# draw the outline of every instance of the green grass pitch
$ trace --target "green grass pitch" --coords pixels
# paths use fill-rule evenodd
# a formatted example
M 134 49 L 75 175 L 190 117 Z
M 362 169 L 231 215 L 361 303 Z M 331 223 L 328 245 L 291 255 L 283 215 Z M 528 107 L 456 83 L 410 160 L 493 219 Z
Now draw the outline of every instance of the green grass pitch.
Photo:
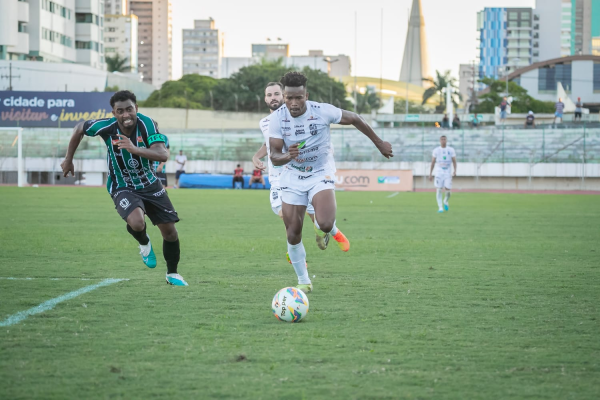
M 267 191 L 168 190 L 182 221 L 178 225 L 182 249 L 180 272 L 191 285 L 186 288 L 166 286 L 162 244 L 157 227 L 148 228 L 160 265 L 151 271 L 142 264 L 135 241 L 128 234 L 106 191 L 100 188 L 28 188 L 0 187 L 0 277 L 37 278 L 29 280 L 0 280 L 0 320 L 51 299 L 108 278 L 130 279 L 89 292 L 11 326 L 0 328 L 0 398 L 101 398 L 424 399 L 542 399 L 600 399 L 600 198 L 593 196 L 454 193 L 449 213 L 438 214 L 434 193 L 403 193 L 388 199 L 388 193 L 338 193 L 338 225 L 351 241 L 350 253 L 342 253 L 334 244 L 324 252 L 317 249 L 310 224 L 304 227 L 309 270 L 315 286 L 306 320 L 296 325 L 275 320 L 269 307 L 276 290 L 297 283 L 294 271 L 285 260 L 286 244 L 282 222 L 271 213 Z

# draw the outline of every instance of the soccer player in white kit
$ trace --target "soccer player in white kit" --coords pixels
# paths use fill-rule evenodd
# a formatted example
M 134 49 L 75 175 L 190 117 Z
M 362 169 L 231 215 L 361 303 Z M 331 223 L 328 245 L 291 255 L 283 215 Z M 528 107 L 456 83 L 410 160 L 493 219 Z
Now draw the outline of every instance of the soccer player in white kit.
M 254 166 L 258 169 L 264 170 L 265 166 L 261 160 L 264 156 L 269 156 L 268 161 L 269 182 L 271 186 L 270 193 L 270 201 L 273 212 L 281 218 L 283 218 L 282 212 L 281 191 L 279 183 L 279 178 L 283 167 L 273 165 L 270 159 L 269 136 L 269 124 L 271 116 L 267 116 L 260 121 L 259 125 L 265 139 L 265 142 L 254 155 L 252 159 Z M 265 89 L 265 101 L 270 110 L 271 114 L 283 104 L 283 88 L 281 83 L 277 82 L 269 82 Z M 320 249 L 325 250 L 328 244 L 327 237 L 315 227 L 317 244 Z M 307 213 L 314 224 L 314 209 L 310 203 L 307 208 Z M 288 261 L 291 262 L 288 254 Z
M 444 211 L 449 211 L 449 205 L 448 203 L 451 195 L 452 183 L 452 177 L 456 176 L 457 165 L 456 160 L 456 151 L 451 147 L 447 146 L 447 139 L 445 135 L 440 137 L 440 145 L 432 151 L 432 159 L 429 178 L 431 182 L 434 168 L 437 165 L 435 176 L 436 197 L 439 209 L 437 213 L 443 213 Z M 445 198 L 444 200 L 442 191 L 445 187 Z M 451 164 L 453 167 L 453 171 L 451 171 Z
M 335 225 L 336 205 L 334 186 L 335 165 L 333 155 L 330 133 L 330 124 L 353 125 L 374 143 L 384 157 L 393 157 L 391 144 L 380 139 L 369 125 L 359 115 L 328 104 L 308 101 L 307 78 L 300 72 L 289 72 L 280 80 L 283 85 L 285 104 L 271 115 L 269 128 L 271 157 L 272 163 L 277 166 L 284 166 L 280 179 L 282 195 L 282 212 L 287 234 L 289 256 L 298 277 L 298 288 L 306 292 L 311 292 L 313 288 L 305 263 L 306 254 L 302 241 L 302 231 L 305 209 L 311 202 L 315 210 L 315 225 L 327 235 L 332 235 L 336 241 L 341 234 Z

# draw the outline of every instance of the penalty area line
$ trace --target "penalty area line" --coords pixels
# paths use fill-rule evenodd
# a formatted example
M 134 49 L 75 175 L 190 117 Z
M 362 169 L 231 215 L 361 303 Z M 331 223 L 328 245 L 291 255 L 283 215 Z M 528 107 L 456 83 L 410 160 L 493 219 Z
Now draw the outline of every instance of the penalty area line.
M 39 280 L 43 279 L 54 280 L 54 281 L 59 280 L 80 280 L 85 281 L 102 279 L 100 278 L 51 278 L 43 277 L 45 278 L 24 277 L 0 277 L 0 280 L 34 280 L 38 279 Z M 119 279 L 122 280 L 127 281 L 130 279 Z
M 54 308 L 58 304 L 64 301 L 69 300 L 96 289 L 116 283 L 121 281 L 125 281 L 127 279 L 117 279 L 109 278 L 111 279 L 106 279 L 96 284 L 90 285 L 68 293 L 44 302 L 30 309 L 11 315 L 4 320 L 0 322 L 0 327 L 10 326 L 18 323 L 33 315 L 45 312 Z

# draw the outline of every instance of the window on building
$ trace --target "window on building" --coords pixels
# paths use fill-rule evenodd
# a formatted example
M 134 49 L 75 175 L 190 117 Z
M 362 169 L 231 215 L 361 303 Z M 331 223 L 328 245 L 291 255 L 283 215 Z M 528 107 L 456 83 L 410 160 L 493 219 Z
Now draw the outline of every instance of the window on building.
M 572 73 L 571 63 L 561 63 L 558 64 L 546 66 L 539 68 L 538 81 L 538 91 L 546 91 L 555 92 L 557 89 L 557 84 L 559 81 L 567 92 L 571 89 L 571 71 Z
M 27 27 L 27 22 L 18 21 L 18 32 L 22 33 L 26 33 L 28 32 Z
M 600 92 L 600 62 L 594 62 L 593 71 L 593 88 L 594 92 Z
M 106 41 L 113 43 L 111 42 L 116 42 L 117 40 L 117 38 L 111 37 L 106 39 L 108 40 Z
M 107 29 L 107 32 L 116 32 L 116 28 L 112 27 L 105 28 Z
M 93 19 L 94 15 L 90 13 L 76 13 L 76 23 L 93 23 Z
M 531 25 L 530 21 L 526 20 L 527 21 L 521 21 L 520 23 L 522 28 L 523 27 L 530 27 Z
M 520 16 L 521 16 L 521 20 L 529 20 L 530 18 L 530 12 L 522 12 Z
M 518 21 L 509 21 L 508 23 L 508 27 L 518 27 Z
M 518 18 L 518 12 L 509 12 L 509 20 L 517 20 Z

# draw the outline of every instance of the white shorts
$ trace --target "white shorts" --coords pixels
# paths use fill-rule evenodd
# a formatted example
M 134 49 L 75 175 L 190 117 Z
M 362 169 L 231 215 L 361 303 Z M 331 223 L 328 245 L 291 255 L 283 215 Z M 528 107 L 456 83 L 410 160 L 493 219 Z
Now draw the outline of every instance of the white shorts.
M 282 189 L 283 201 L 288 204 L 295 205 L 300 205 L 307 206 L 307 212 L 314 214 L 314 208 L 311 212 L 312 206 L 312 200 L 314 196 L 321 191 L 326 190 L 335 190 L 335 177 L 331 175 L 325 175 L 321 174 L 305 176 L 287 173 L 281 175 L 280 184 Z
M 280 187 L 271 186 L 270 193 L 270 197 L 271 207 L 274 213 L 279 216 L 281 210 L 282 204 L 281 198 L 282 192 Z M 306 212 L 310 214 L 314 215 L 314 209 L 311 203 L 309 203 Z
M 452 189 L 452 175 L 446 174 L 442 175 L 436 175 L 434 182 L 436 188 L 440 188 Z

